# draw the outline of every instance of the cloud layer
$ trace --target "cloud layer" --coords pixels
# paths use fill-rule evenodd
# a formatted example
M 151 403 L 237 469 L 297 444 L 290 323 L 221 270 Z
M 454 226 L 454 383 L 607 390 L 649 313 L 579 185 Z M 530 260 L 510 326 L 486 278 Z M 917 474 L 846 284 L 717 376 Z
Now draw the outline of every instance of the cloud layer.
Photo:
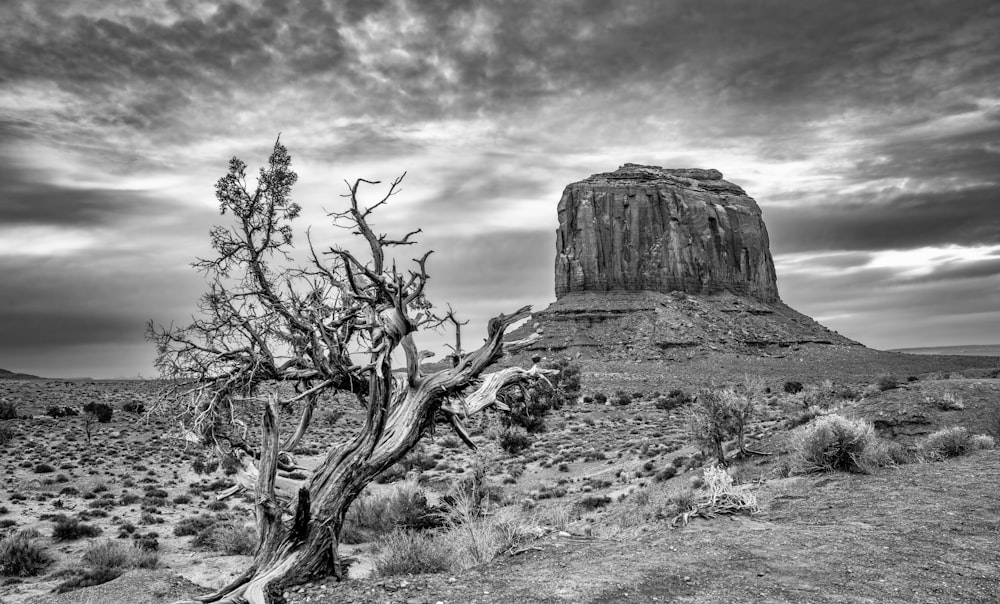
M 850 336 L 881 347 L 999 341 L 998 302 L 1000 106 L 1000 6 L 990 1 L 783 2 L 693 1 L 560 2 L 272 1 L 210 3 L 193 0 L 34 2 L 4 2 L 0 10 L 0 260 L 5 279 L 0 308 L 0 368 L 52 375 L 130 375 L 151 370 L 141 331 L 145 318 L 182 321 L 192 313 L 202 282 L 187 264 L 207 251 L 207 229 L 219 219 L 211 188 L 233 154 L 258 166 L 279 132 L 302 178 L 295 196 L 305 207 L 302 223 L 320 224 L 338 201 L 343 178 L 390 178 L 408 170 L 404 191 L 379 223 L 386 231 L 424 226 L 426 247 L 435 248 L 433 294 L 473 318 L 472 333 L 492 315 L 525 303 L 543 305 L 552 298 L 552 242 L 556 202 L 563 185 L 628 162 L 718 168 L 760 201 L 771 235 L 783 298 Z

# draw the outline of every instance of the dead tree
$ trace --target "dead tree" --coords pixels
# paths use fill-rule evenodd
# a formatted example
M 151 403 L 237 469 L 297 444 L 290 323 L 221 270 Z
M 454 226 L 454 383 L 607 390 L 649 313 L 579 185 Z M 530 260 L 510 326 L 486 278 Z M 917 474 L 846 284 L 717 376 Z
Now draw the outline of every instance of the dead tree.
M 484 345 L 466 354 L 457 336 L 453 367 L 424 374 L 413 333 L 421 327 L 448 320 L 459 326 L 452 313 L 437 319 L 425 296 L 428 253 L 416 259 L 404 274 L 386 254 L 412 242 L 419 229 L 396 239 L 374 232 L 369 217 L 399 190 L 402 176 L 390 184 L 383 198 L 366 208 L 359 202 L 359 188 L 380 183 L 361 179 L 347 185 L 346 210 L 330 214 L 333 223 L 364 239 L 367 258 L 336 246 L 320 253 L 309 240 L 309 261 L 293 267 L 291 222 L 301 210 L 289 197 L 296 178 L 287 151 L 278 141 L 252 189 L 248 184 L 245 163 L 233 157 L 227 173 L 215 186 L 222 213 L 233 215 L 232 224 L 214 228 L 210 234 L 216 257 L 194 264 L 207 275 L 211 287 L 202 299 L 200 316 L 183 328 L 148 326 L 148 337 L 156 343 L 159 373 L 174 382 L 160 405 L 179 409 L 188 438 L 234 456 L 241 462 L 237 486 L 253 491 L 259 542 L 252 565 L 232 584 L 197 601 L 265 603 L 287 586 L 314 578 L 342 574 L 337 544 L 347 509 L 368 483 L 410 451 L 434 423 L 436 414 L 444 413 L 462 440 L 472 446 L 462 420 L 492 406 L 504 407 L 496 395 L 503 389 L 543 379 L 547 369 L 512 367 L 484 374 L 502 355 L 535 339 L 504 343 L 504 330 L 528 315 L 530 306 L 490 320 Z M 321 395 L 336 391 L 352 392 L 364 407 L 364 425 L 346 442 L 330 443 L 322 463 L 300 481 L 281 475 L 278 469 L 302 471 L 290 453 L 307 431 Z M 298 407 L 296 429 L 283 441 L 278 435 L 279 407 Z M 251 436 L 245 416 L 253 410 L 262 415 L 259 441 Z M 402 350 L 406 371 L 393 372 L 392 355 Z

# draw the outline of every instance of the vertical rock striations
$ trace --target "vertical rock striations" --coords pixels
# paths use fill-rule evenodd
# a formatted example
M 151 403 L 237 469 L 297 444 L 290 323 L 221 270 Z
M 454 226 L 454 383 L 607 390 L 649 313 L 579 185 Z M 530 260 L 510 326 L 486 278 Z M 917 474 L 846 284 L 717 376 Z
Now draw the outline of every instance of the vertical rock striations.
M 683 170 L 627 164 L 612 173 L 597 174 L 566 187 L 558 206 L 559 226 L 556 245 L 555 280 L 556 302 L 533 314 L 534 319 L 511 334 L 511 339 L 522 339 L 533 333 L 542 334 L 523 354 L 554 354 L 605 361 L 674 362 L 730 353 L 762 357 L 786 354 L 781 349 L 806 345 L 855 347 L 859 345 L 784 304 L 779 298 L 768 236 L 758 204 L 739 187 L 724 180 L 718 170 Z
M 716 293 L 726 291 L 764 302 L 778 301 L 775 272 L 766 229 L 757 203 L 738 186 L 723 180 L 718 170 L 676 169 L 626 164 L 614 172 L 598 174 L 566 187 L 558 206 L 559 226 L 556 245 L 555 288 L 557 299 L 574 292 L 657 292 Z

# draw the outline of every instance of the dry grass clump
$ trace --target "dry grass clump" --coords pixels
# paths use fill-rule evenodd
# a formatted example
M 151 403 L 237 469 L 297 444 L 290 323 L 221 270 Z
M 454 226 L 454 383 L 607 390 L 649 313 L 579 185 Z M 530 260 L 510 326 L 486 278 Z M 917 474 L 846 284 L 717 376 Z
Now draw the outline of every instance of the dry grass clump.
M 98 536 L 102 530 L 98 527 L 80 522 L 79 518 L 62 515 L 58 515 L 53 518 L 54 522 L 53 533 L 53 539 L 57 541 L 70 541 L 85 538 L 92 538 Z
M 14 532 L 0 540 L 0 575 L 24 577 L 37 575 L 52 562 L 52 557 L 48 554 L 43 546 L 38 543 L 37 539 L 40 535 L 36 529 L 23 529 Z
M 380 576 L 455 571 L 488 563 L 504 553 L 512 551 L 526 540 L 538 536 L 537 530 L 527 524 L 518 510 L 512 507 L 491 508 L 488 500 L 474 490 L 460 489 L 450 498 L 439 518 L 445 525 L 441 529 L 417 530 L 399 527 L 375 539 L 375 570 Z
M 869 473 L 876 467 L 887 464 L 889 460 L 884 447 L 879 441 L 870 422 L 862 420 L 851 420 L 835 414 L 831 414 L 819 417 L 793 433 L 791 440 L 791 467 L 794 472 L 802 473 L 841 471 L 860 473 Z
M 525 524 L 517 511 L 510 507 L 490 509 L 474 490 L 459 490 L 446 506 L 444 517 L 447 528 L 445 538 L 450 541 L 457 556 L 456 561 L 457 569 L 469 567 L 487 563 L 504 553 L 512 551 L 527 539 L 536 535 L 531 528 Z
M 939 461 L 947 458 L 962 456 L 979 449 L 992 449 L 996 446 L 994 439 L 987 435 L 973 435 L 964 427 L 953 427 L 940 430 L 929 435 L 919 443 L 917 449 L 923 458 L 930 461 Z
M 944 411 L 953 410 L 961 410 L 965 409 L 965 405 L 961 396 L 953 392 L 949 391 L 939 396 L 925 396 L 924 401 L 933 405 Z
M 374 568 L 377 575 L 382 576 L 444 572 L 451 568 L 453 557 L 453 551 L 450 543 L 442 534 L 399 529 L 381 536 L 375 542 L 375 551 Z
M 90 545 L 83 553 L 82 560 L 85 567 L 65 572 L 71 576 L 57 586 L 56 593 L 62 593 L 86 587 L 102 584 L 117 578 L 127 571 L 138 568 L 152 569 L 158 565 L 158 554 L 154 551 L 137 544 L 127 544 L 120 541 L 102 541 Z
M 231 521 L 226 521 L 213 524 L 202 530 L 193 541 L 193 545 L 205 547 L 229 555 L 251 555 L 255 553 L 258 542 L 256 529 L 252 525 Z
M 382 495 L 363 495 L 352 504 L 346 516 L 340 538 L 342 543 L 349 544 L 363 543 L 399 529 L 419 530 L 440 526 L 441 522 L 436 510 L 429 506 L 425 495 L 414 481 L 407 481 L 395 486 L 392 491 Z

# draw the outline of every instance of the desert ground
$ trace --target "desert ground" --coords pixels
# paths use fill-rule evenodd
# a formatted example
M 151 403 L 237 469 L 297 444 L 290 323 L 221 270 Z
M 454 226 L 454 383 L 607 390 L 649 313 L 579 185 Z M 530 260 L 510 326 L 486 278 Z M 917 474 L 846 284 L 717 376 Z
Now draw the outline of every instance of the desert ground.
M 289 586 L 283 596 L 288 602 L 996 602 L 1000 589 L 1000 452 L 986 436 L 1000 439 L 1000 360 L 994 357 L 926 356 L 876 352 L 858 347 L 803 345 L 770 355 L 707 354 L 684 363 L 572 361 L 582 370 L 577 399 L 545 414 L 540 425 L 513 441 L 501 415 L 493 413 L 469 420 L 478 451 L 471 451 L 443 425 L 367 491 L 349 515 L 342 552 L 351 563 L 349 578 Z M 0 544 L 1 602 L 167 602 L 203 594 L 222 586 L 245 568 L 255 544 L 251 499 L 245 492 L 219 500 L 233 484 L 230 466 L 185 443 L 170 412 L 154 412 L 158 381 L 77 381 L 0 379 L 3 479 L 0 488 L 0 536 L 8 542 L 25 529 L 43 559 L 32 572 L 9 572 Z M 749 455 L 740 458 L 735 440 L 726 441 L 730 487 L 746 506 L 709 506 L 711 460 L 691 438 L 686 419 L 693 403 L 683 400 L 703 388 L 733 386 L 748 376 L 760 376 L 766 387 L 745 430 Z M 812 471 L 798 465 L 796 436 L 822 418 L 833 415 L 871 423 L 884 457 L 863 471 Z M 317 463 L 324 450 L 356 429 L 362 413 L 349 399 L 324 400 L 313 429 L 295 453 L 303 466 Z M 942 452 L 927 444 L 935 432 L 962 427 L 976 444 Z M 82 410 L 89 403 L 104 403 L 114 411 L 107 423 Z M 476 511 L 462 515 L 460 492 L 474 484 Z M 129 557 L 116 566 L 106 559 L 116 546 Z M 485 535 L 493 540 L 488 548 L 475 540 Z M 49 411 L 69 407 L 75 415 Z

